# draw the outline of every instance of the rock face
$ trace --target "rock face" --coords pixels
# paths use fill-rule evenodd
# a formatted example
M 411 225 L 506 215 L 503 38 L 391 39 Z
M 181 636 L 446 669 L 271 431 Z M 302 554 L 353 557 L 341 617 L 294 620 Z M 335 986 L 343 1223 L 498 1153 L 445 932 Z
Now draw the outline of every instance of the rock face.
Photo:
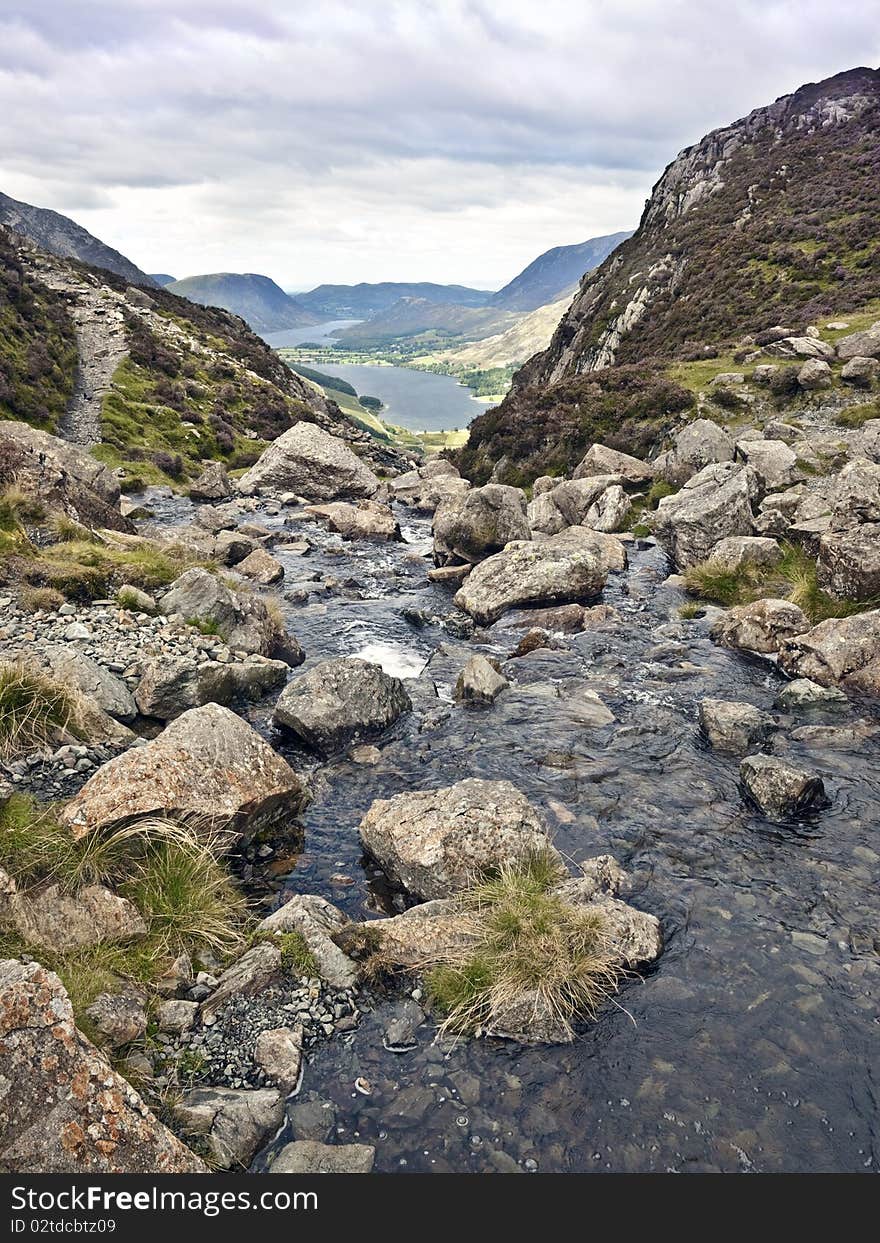
M 255 730 L 230 710 L 213 703 L 184 712 L 148 745 L 126 751 L 102 766 L 63 809 L 61 819 L 79 836 L 92 829 L 108 830 L 128 820 L 157 815 L 184 819 L 209 830 L 245 839 L 279 822 L 288 822 L 304 805 L 307 793 L 296 774 L 263 740 Z
M 225 468 L 220 462 L 210 461 L 205 463 L 202 472 L 189 488 L 189 494 L 192 500 L 213 502 L 227 499 L 233 495 L 234 490 L 228 476 Z
M 800 813 L 826 802 L 824 785 L 820 777 L 793 767 L 774 757 L 761 754 L 748 756 L 740 763 L 740 774 L 743 785 L 751 798 L 766 815 L 772 818 L 782 818 Z
M 519 859 L 533 850 L 552 850 L 542 821 L 523 795 L 510 782 L 469 779 L 439 790 L 403 793 L 389 800 L 376 800 L 361 823 L 359 833 L 365 850 L 377 860 L 392 880 L 417 899 L 445 898 L 468 887 L 476 873 Z
M 486 705 L 493 703 L 500 693 L 510 685 L 508 681 L 483 655 L 475 654 L 467 662 L 457 680 L 454 693 L 455 699 L 461 703 Z
M 838 597 L 860 601 L 873 600 L 880 596 L 880 522 L 862 524 L 845 531 L 828 531 L 820 537 L 818 556 L 818 580 L 821 588 Z
M 35 962 L 3 961 L 0 965 L 0 1105 L 0 1169 L 8 1172 L 86 1174 L 117 1173 L 206 1173 L 204 1163 L 153 1116 L 137 1093 L 115 1072 L 102 1054 L 76 1030 L 70 1001 L 58 977 Z
M 848 691 L 876 694 L 880 693 L 880 609 L 837 619 L 829 619 L 792 637 L 783 643 L 779 658 L 781 667 L 790 675 L 810 679 L 822 686 L 839 686 Z
M 476 566 L 455 596 L 455 603 L 482 625 L 491 624 L 510 608 L 581 602 L 601 591 L 611 570 L 624 569 L 626 559 L 623 544 L 613 536 L 578 527 L 573 527 L 545 540 L 511 543 L 506 549 Z
M 654 531 L 678 568 L 687 568 L 708 559 L 714 547 L 725 537 L 752 535 L 754 523 L 751 504 L 757 495 L 756 476 L 750 467 L 730 462 L 705 467 L 690 479 L 678 493 L 661 499 L 655 516 Z
M 206 1087 L 195 1089 L 185 1094 L 172 1110 L 185 1135 L 202 1138 L 207 1144 L 213 1163 L 220 1168 L 247 1167 L 266 1137 L 280 1125 L 283 1115 L 283 1098 L 275 1089 L 245 1090 Z
M 595 442 L 573 472 L 574 479 L 605 475 L 617 475 L 628 483 L 636 485 L 647 483 L 654 479 L 654 466 L 630 455 L 607 447 Z
M 247 491 L 262 487 L 294 492 L 311 501 L 331 501 L 373 496 L 379 489 L 379 480 L 369 467 L 342 441 L 310 423 L 300 422 L 273 441 L 240 480 L 240 489 Z
M 782 560 L 782 549 L 775 539 L 765 537 L 735 536 L 725 538 L 712 548 L 709 559 L 734 571 L 749 567 L 765 567 L 772 568 Z
M 656 475 L 671 484 L 681 486 L 710 464 L 732 461 L 734 455 L 734 443 L 732 437 L 714 422 L 706 419 L 697 419 L 681 430 L 675 437 L 671 449 L 659 456 L 654 464 Z
M 343 913 L 324 898 L 316 895 L 297 895 L 259 923 L 258 931 L 265 934 L 278 935 L 291 931 L 299 931 L 313 957 L 320 977 L 336 988 L 351 988 L 357 980 L 357 968 L 350 958 L 340 950 L 331 938 L 349 921 Z
M 274 711 L 274 722 L 293 732 L 307 746 L 325 753 L 340 749 L 357 738 L 373 735 L 387 728 L 413 707 L 401 680 L 386 673 L 378 665 L 359 659 L 338 658 L 322 662 L 289 683 L 279 698 Z
M 286 663 L 299 664 L 304 658 L 300 650 L 300 659 L 288 658 L 287 651 L 296 652 L 296 646 L 272 618 L 264 602 L 258 596 L 234 592 L 205 570 L 194 568 L 184 572 L 171 586 L 160 602 L 160 610 L 167 615 L 177 614 L 187 620 L 211 623 L 230 648 L 271 657 L 277 649 L 284 649 Z
M 800 608 L 787 600 L 767 598 L 748 604 L 731 608 L 713 625 L 711 632 L 713 638 L 721 645 L 761 653 L 777 653 L 785 641 L 809 629 L 809 622 Z
M 699 716 L 700 724 L 714 749 L 735 754 L 743 754 L 764 743 L 775 728 L 775 722 L 772 716 L 747 703 L 725 701 L 714 699 L 704 699 L 699 706 Z
M 318 506 L 310 506 L 307 512 L 326 523 L 330 530 L 341 534 L 344 539 L 367 539 L 385 541 L 402 539 L 400 528 L 389 506 L 372 500 L 366 500 L 358 503 L 336 502 Z
M 329 1145 L 310 1140 L 300 1140 L 286 1145 L 272 1162 L 269 1172 L 276 1174 L 366 1174 L 372 1172 L 375 1156 L 374 1146 L 364 1144 Z
M 442 565 L 454 560 L 475 564 L 504 548 L 510 541 L 531 539 L 531 530 L 527 519 L 525 497 L 520 489 L 497 484 L 489 484 L 443 501 L 437 508 L 434 519 L 434 559 L 436 564 Z

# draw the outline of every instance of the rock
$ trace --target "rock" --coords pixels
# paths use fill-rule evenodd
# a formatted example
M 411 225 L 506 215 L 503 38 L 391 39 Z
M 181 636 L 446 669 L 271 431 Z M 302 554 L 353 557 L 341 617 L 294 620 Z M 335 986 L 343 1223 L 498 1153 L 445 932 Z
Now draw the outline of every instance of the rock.
M 714 749 L 735 754 L 743 754 L 766 741 L 775 728 L 775 722 L 772 716 L 747 703 L 722 701 L 717 699 L 703 699 L 698 707 L 700 724 Z
M 844 531 L 828 531 L 820 536 L 818 548 L 818 582 L 822 589 L 839 598 L 860 601 L 876 600 L 880 595 L 880 522 L 862 524 Z
M 118 598 L 123 598 L 126 602 L 125 607 L 131 611 L 140 612 L 151 615 L 155 614 L 157 607 L 153 596 L 130 584 L 123 584 L 117 594 Z
M 324 898 L 314 895 L 297 895 L 260 922 L 257 931 L 263 934 L 279 935 L 294 930 L 301 935 L 314 960 L 319 976 L 334 988 L 352 988 L 357 981 L 357 967 L 331 939 L 348 921 L 344 914 Z
M 807 360 L 798 371 L 797 378 L 799 386 L 807 391 L 815 391 L 831 387 L 833 380 L 831 369 L 828 363 L 821 359 L 813 358 Z
M 844 693 L 833 687 L 824 687 L 806 678 L 797 678 L 786 685 L 777 697 L 777 706 L 786 711 L 795 711 L 799 709 L 846 703 L 848 699 Z
M 468 660 L 458 678 L 454 692 L 455 699 L 466 704 L 491 704 L 503 690 L 508 688 L 509 682 L 484 656 L 476 654 Z
M 218 1087 L 205 1087 L 188 1091 L 172 1108 L 173 1115 L 186 1135 L 203 1138 L 215 1166 L 222 1169 L 248 1166 L 267 1136 L 279 1127 L 283 1117 L 283 1097 L 275 1089 L 241 1090 Z
M 848 335 L 838 340 L 836 348 L 836 352 L 839 359 L 847 361 L 856 358 L 880 359 L 880 319 L 866 330 Z
M 134 988 L 118 993 L 101 992 L 88 1007 L 85 1012 L 93 1026 L 110 1046 L 116 1048 L 125 1046 L 142 1037 L 147 1030 L 146 995 Z
M 531 539 L 531 532 L 527 518 L 525 496 L 520 489 L 497 484 L 489 484 L 443 501 L 437 508 L 434 519 L 434 560 L 437 565 L 443 565 L 454 559 L 475 564 L 504 548 L 510 541 Z
M 519 659 L 541 648 L 550 648 L 557 646 L 548 632 L 540 627 L 531 627 L 523 636 L 512 653 L 513 658 Z
M 279 1028 L 262 1031 L 257 1037 L 255 1046 L 254 1061 L 263 1071 L 269 1080 L 274 1084 L 286 1095 L 294 1091 L 300 1079 L 303 1057 L 303 1027 L 299 1025 L 294 1028 Z
M 233 530 L 222 530 L 215 536 L 212 547 L 212 556 L 214 560 L 225 566 L 236 566 L 256 551 L 258 546 L 255 541 L 238 530 Z
M 360 659 L 337 658 L 320 663 L 290 682 L 279 697 L 274 712 L 274 722 L 292 731 L 307 746 L 325 753 L 343 748 L 355 739 L 381 732 L 413 707 L 401 680 L 384 672 L 380 666 Z
M 257 548 L 237 564 L 236 570 L 241 574 L 262 586 L 271 586 L 281 581 L 285 573 L 283 565 L 272 555 L 262 548 Z
M 475 874 L 516 860 L 533 850 L 546 850 L 555 855 L 541 820 L 524 796 L 510 782 L 468 779 L 438 790 L 402 793 L 388 800 L 375 800 L 358 828 L 364 849 L 380 864 L 391 879 L 413 897 L 424 899 L 447 897 L 471 885 Z
M 767 385 L 771 382 L 772 378 L 776 376 L 779 371 L 779 366 L 771 364 L 763 364 L 755 367 L 752 374 L 752 379 L 753 383 L 761 385 Z
M 763 813 L 772 818 L 782 818 L 800 813 L 827 802 L 823 782 L 818 776 L 793 767 L 774 757 L 756 753 L 743 759 L 740 766 L 740 777 L 746 791 Z
M 92 638 L 91 632 L 87 626 L 80 622 L 76 621 L 71 623 L 65 628 L 64 637 L 68 642 L 77 641 L 86 641 Z
M 563 606 L 540 609 L 524 610 L 507 618 L 505 623 L 518 628 L 539 628 L 551 633 L 573 634 L 600 627 L 606 624 L 619 620 L 619 614 L 611 605 L 601 604 L 588 608 L 578 604 L 568 604 Z
M 406 970 L 414 970 L 451 954 L 465 952 L 475 941 L 474 921 L 457 900 L 449 898 L 422 902 L 395 916 L 349 925 L 339 934 L 340 940 L 354 951 L 362 942 L 380 952 L 383 961 Z
M 281 949 L 268 942 L 259 942 L 248 950 L 222 973 L 213 992 L 201 1005 L 201 1018 L 210 1025 L 218 1011 L 222 1009 L 232 997 L 250 996 L 260 992 L 281 974 L 282 966 Z
M 58 679 L 77 688 L 83 695 L 92 700 L 106 713 L 121 721 L 132 721 L 137 714 L 137 707 L 133 697 L 125 683 L 96 661 L 73 646 L 53 644 L 44 649 L 43 658 Z
M 510 608 L 526 605 L 543 605 L 583 601 L 601 591 L 611 570 L 622 570 L 627 562 L 623 544 L 612 535 L 598 533 L 582 527 L 572 527 L 556 535 L 539 541 L 515 542 L 474 568 L 454 598 L 455 603 L 481 625 L 491 624 Z
M 429 581 L 434 582 L 460 584 L 471 571 L 472 567 L 470 563 L 465 563 L 460 565 L 448 565 L 434 568 L 428 571 L 427 577 Z
M 189 709 L 211 703 L 227 705 L 238 698 L 258 699 L 285 683 L 288 672 L 287 663 L 254 656 L 247 661 L 226 664 L 213 661 L 193 665 L 187 657 L 163 657 L 148 662 L 144 667 L 135 695 L 138 710 L 144 715 L 167 721 L 174 719 Z
M 768 344 L 764 347 L 766 353 L 785 358 L 817 358 L 828 359 L 834 357 L 834 347 L 823 341 L 811 336 L 791 336 Z
M 753 529 L 752 500 L 757 496 L 757 478 L 751 468 L 730 461 L 705 467 L 692 477 L 677 494 L 661 499 L 655 515 L 654 528 L 655 534 L 679 568 L 687 568 L 706 560 L 715 546 L 723 539 L 730 536 L 751 536 Z
M 63 953 L 107 942 L 122 941 L 145 936 L 147 929 L 142 917 L 132 903 L 101 885 L 88 885 L 71 894 L 65 893 L 57 883 L 31 891 L 15 894 L 7 903 L 7 917 L 25 941 L 55 953 Z
M 797 456 L 792 448 L 783 441 L 762 439 L 737 442 L 736 451 L 737 457 L 746 463 L 755 473 L 761 490 L 765 492 L 789 487 L 801 477 Z
M 880 372 L 880 363 L 877 358 L 854 356 L 841 368 L 840 377 L 843 382 L 865 390 L 870 388 Z
M 194 521 L 196 525 L 215 535 L 223 530 L 236 528 L 243 511 L 238 502 L 231 502 L 215 506 L 204 506 L 197 510 L 194 517 Z
M 165 615 L 178 614 L 186 620 L 213 624 L 230 648 L 272 657 L 280 647 L 289 648 L 291 640 L 271 615 L 264 601 L 257 596 L 233 591 L 204 569 L 194 568 L 184 572 L 171 586 L 160 602 L 160 609 Z
M 379 481 L 373 472 L 344 442 L 310 423 L 299 422 L 269 444 L 255 464 L 241 477 L 240 486 L 245 492 L 262 486 L 292 491 L 310 501 L 329 501 L 373 496 L 379 489 Z
M 598 475 L 617 475 L 628 483 L 637 485 L 650 482 L 654 479 L 654 466 L 628 454 L 594 443 L 573 472 L 573 478 L 578 479 Z
M 376 1151 L 372 1145 L 362 1144 L 328 1145 L 310 1140 L 298 1140 L 284 1146 L 269 1167 L 270 1174 L 366 1174 L 372 1171 Z
M 287 1106 L 287 1117 L 291 1132 L 295 1139 L 305 1139 L 325 1142 L 335 1133 L 336 1117 L 336 1109 L 334 1103 L 328 1100 L 298 1100 Z
M 241 840 L 280 823 L 287 824 L 306 803 L 307 791 L 289 765 L 272 750 L 254 729 L 228 709 L 211 703 L 183 713 L 152 741 L 142 747 L 130 749 L 101 766 L 59 814 L 77 837 L 93 829 L 108 831 L 128 821 L 144 817 L 165 816 L 205 827 L 209 835 L 223 834 Z
M 569 527 L 582 525 L 595 530 L 609 531 L 615 524 L 619 525 L 629 513 L 632 504 L 620 486 L 621 477 L 616 475 L 600 475 L 563 482 L 531 502 L 526 511 L 533 534 L 555 535 Z
M 188 1000 L 169 999 L 160 1003 L 156 1006 L 155 1015 L 156 1023 L 160 1031 L 175 1034 L 181 1034 L 192 1029 L 195 1023 L 199 1007 L 197 1002 Z
M 732 461 L 734 454 L 734 443 L 732 437 L 714 422 L 707 419 L 697 419 L 681 430 L 675 437 L 671 449 L 658 457 L 654 464 L 656 475 L 674 485 L 682 485 L 710 464 Z
M 344 539 L 402 540 L 400 528 L 389 506 L 373 500 L 364 500 L 355 505 L 345 502 L 338 502 L 308 507 L 307 512 L 320 520 L 325 521 L 330 530 L 341 534 Z
M 775 567 L 782 559 L 782 550 L 775 539 L 763 537 L 733 536 L 722 540 L 712 548 L 709 559 L 732 570 L 737 571 L 747 567 Z
M 787 600 L 768 598 L 730 609 L 711 627 L 711 637 L 722 646 L 742 649 L 760 653 L 776 653 L 785 641 L 809 629 L 809 622 L 800 608 Z
M 828 619 L 784 642 L 779 657 L 780 667 L 790 675 L 808 678 L 822 686 L 840 686 L 845 690 L 874 694 L 880 693 L 880 609 L 841 618 Z
M 0 963 L 0 1155 L 0 1168 L 9 1172 L 89 1175 L 120 1173 L 157 1174 L 206 1172 L 203 1162 L 156 1119 L 133 1088 L 114 1071 L 107 1060 L 75 1027 L 71 1003 L 58 977 L 37 963 L 7 960 Z
M 233 495 L 234 491 L 225 468 L 219 461 L 209 461 L 204 464 L 202 472 L 194 482 L 190 484 L 189 491 L 190 498 L 197 501 L 212 501 L 224 500 Z
M 771 419 L 763 428 L 764 439 L 781 441 L 786 444 L 791 445 L 802 438 L 802 432 L 798 427 L 778 419 Z M 775 367 L 768 368 L 756 368 L 756 371 L 761 370 L 777 371 Z
M 836 531 L 848 529 L 859 524 L 880 522 L 880 465 L 865 458 L 856 458 L 844 467 L 840 474 L 833 492 L 833 503 L 830 526 Z M 805 517 L 814 515 L 798 514 Z

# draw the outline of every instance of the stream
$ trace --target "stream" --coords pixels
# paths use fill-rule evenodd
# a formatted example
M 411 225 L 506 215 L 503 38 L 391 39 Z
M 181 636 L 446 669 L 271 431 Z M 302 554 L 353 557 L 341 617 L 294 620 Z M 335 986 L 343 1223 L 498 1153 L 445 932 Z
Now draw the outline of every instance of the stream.
M 772 707 L 783 681 L 771 662 L 720 649 L 708 637 L 710 617 L 681 621 L 682 591 L 665 585 L 667 558 L 651 540 L 630 545 L 630 568 L 610 578 L 602 598 L 620 613 L 617 624 L 560 639 L 561 650 L 540 649 L 504 666 L 512 684 L 488 710 L 455 706 L 451 692 L 462 663 L 475 649 L 506 660 L 523 633 L 504 620 L 466 640 L 449 586 L 429 585 L 430 521 L 397 506 L 405 543 L 344 543 L 294 510 L 243 515 L 314 545 L 307 557 L 272 548 L 287 572 L 279 594 L 288 626 L 306 649 L 308 665 L 331 656 L 363 656 L 406 678 L 415 709 L 378 741 L 382 756 L 375 767 L 341 758 L 322 765 L 271 731 L 271 703 L 252 708 L 249 718 L 312 784 L 301 853 L 273 866 L 282 886 L 275 904 L 298 892 L 322 894 L 356 919 L 394 909 L 381 877 L 361 856 L 356 827 L 373 800 L 408 789 L 444 786 L 469 776 L 510 779 L 541 810 L 556 846 L 573 861 L 608 851 L 636 878 L 634 903 L 661 917 L 666 949 L 652 972 L 624 982 L 616 1001 L 570 1045 L 525 1047 L 496 1040 L 437 1044 L 430 1017 L 417 1029 L 417 1047 L 403 1054 L 385 1050 L 382 1035 L 414 983 L 369 1008 L 356 1031 L 317 1048 L 294 1103 L 322 1102 L 335 1141 L 375 1144 L 377 1171 L 544 1172 L 865 1171 L 877 1165 L 878 987 L 880 744 L 877 736 L 836 747 L 789 737 L 796 726 L 880 719 L 877 704 L 855 702 L 786 715 Z M 745 700 L 776 714 L 780 725 L 772 750 L 822 774 L 832 804 L 827 810 L 784 825 L 770 823 L 743 801 L 738 785 L 738 758 L 714 753 L 699 735 L 696 708 L 703 697 Z M 149 499 L 161 529 L 189 519 L 189 501 Z M 295 1138 L 286 1127 L 267 1152 Z

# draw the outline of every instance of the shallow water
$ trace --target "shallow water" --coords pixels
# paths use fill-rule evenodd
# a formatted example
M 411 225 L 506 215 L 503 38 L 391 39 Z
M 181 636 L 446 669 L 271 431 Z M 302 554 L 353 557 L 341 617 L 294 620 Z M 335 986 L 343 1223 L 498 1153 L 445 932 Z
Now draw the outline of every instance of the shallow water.
M 520 635 L 502 621 L 470 642 L 454 637 L 439 620 L 455 614 L 451 589 L 426 582 L 429 525 L 402 513 L 408 544 L 347 544 L 311 525 L 295 524 L 317 547 L 305 558 L 277 552 L 286 565 L 285 591 L 314 590 L 306 605 L 285 604 L 288 623 L 313 660 L 368 653 L 409 680 L 415 710 L 380 740 L 381 762 L 373 768 L 343 759 L 321 766 L 277 736 L 272 739 L 298 769 L 310 771 L 314 797 L 304 816 L 304 845 L 278 895 L 319 892 L 357 918 L 377 912 L 389 896 L 360 853 L 356 826 L 373 799 L 408 789 L 445 785 L 468 776 L 510 779 L 543 811 L 556 845 L 574 861 L 609 851 L 638 879 L 635 903 L 662 918 L 667 948 L 651 973 L 625 984 L 617 1000 L 569 1046 L 527 1048 L 498 1041 L 462 1042 L 452 1049 L 434 1044 L 430 1019 L 418 1031 L 418 1048 L 402 1055 L 384 1050 L 381 1036 L 400 1001 L 392 996 L 366 1016 L 357 1032 L 322 1047 L 307 1068 L 298 1100 L 333 1101 L 339 1142 L 364 1139 L 376 1145 L 378 1170 L 703 1171 L 859 1171 L 877 1168 L 878 984 L 880 745 L 872 738 L 847 751 L 812 747 L 789 739 L 790 730 L 805 723 L 844 724 L 880 713 L 866 702 L 785 717 L 772 750 L 822 773 L 831 801 L 829 810 L 780 827 L 746 806 L 737 787 L 738 760 L 715 754 L 700 740 L 696 707 L 703 696 L 747 700 L 770 711 L 782 681 L 770 662 L 721 650 L 708 639 L 708 620 L 679 621 L 680 592 L 662 586 L 667 562 L 653 544 L 632 548 L 629 570 L 610 579 L 603 598 L 622 614 L 619 626 L 566 638 L 564 651 L 541 650 L 505 666 L 512 685 L 488 711 L 453 706 L 450 692 L 463 662 L 475 648 L 507 657 Z M 267 708 L 256 709 L 253 722 L 270 732 Z M 360 1076 L 370 1081 L 369 1096 L 353 1088 Z

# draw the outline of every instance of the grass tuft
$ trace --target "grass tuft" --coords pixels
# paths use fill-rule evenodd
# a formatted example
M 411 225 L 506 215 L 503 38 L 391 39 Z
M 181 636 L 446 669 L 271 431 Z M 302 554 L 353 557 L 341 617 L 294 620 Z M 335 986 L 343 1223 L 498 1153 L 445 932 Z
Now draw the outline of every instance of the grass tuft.
M 79 697 L 72 689 L 48 675 L 30 666 L 23 659 L 0 665 L 0 756 L 4 761 L 45 748 L 63 730 L 76 726 L 80 709 Z

